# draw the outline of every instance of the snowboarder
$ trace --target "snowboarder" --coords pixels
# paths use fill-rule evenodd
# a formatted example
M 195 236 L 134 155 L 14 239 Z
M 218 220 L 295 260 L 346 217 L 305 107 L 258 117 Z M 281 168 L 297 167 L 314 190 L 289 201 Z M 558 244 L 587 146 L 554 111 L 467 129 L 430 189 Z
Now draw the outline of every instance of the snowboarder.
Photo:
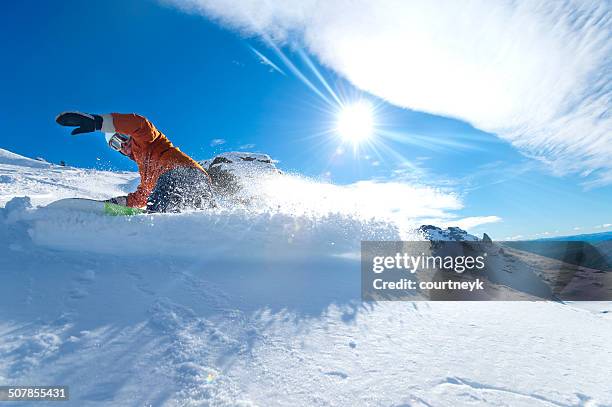
M 59 125 L 78 127 L 71 132 L 73 135 L 98 131 L 105 133 L 106 141 L 109 147 L 128 157 L 137 163 L 140 175 L 140 183 L 135 192 L 110 199 L 106 202 L 137 208 L 145 207 L 151 212 L 178 212 L 187 208 L 200 209 L 214 206 L 210 178 L 208 174 L 200 164 L 174 146 L 149 120 L 137 114 L 122 114 L 116 113 L 99 115 L 76 112 L 64 112 L 57 116 L 56 121 Z

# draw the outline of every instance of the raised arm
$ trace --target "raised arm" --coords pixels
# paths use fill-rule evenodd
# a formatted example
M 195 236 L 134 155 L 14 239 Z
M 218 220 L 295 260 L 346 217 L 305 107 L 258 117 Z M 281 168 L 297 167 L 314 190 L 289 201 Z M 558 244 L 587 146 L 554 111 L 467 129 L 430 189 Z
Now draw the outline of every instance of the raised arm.
M 137 143 L 141 144 L 150 143 L 157 139 L 161 134 L 149 120 L 142 116 L 135 114 L 129 114 L 114 113 L 102 115 L 103 120 L 102 122 L 101 131 L 108 133 L 113 133 L 115 132 L 128 135 L 135 139 Z

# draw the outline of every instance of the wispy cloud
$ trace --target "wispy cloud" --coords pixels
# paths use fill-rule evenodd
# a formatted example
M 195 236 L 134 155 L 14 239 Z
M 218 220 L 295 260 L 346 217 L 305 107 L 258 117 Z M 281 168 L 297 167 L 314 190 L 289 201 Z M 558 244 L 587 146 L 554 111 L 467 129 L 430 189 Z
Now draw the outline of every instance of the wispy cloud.
M 246 143 L 248 144 L 244 144 L 239 147 L 240 150 L 247 150 L 252 149 L 256 147 L 256 145 L 252 143 Z
M 610 2 L 544 1 L 495 2 L 487 0 L 466 2 L 439 0 L 418 2 L 391 0 L 292 0 L 273 2 L 233 0 L 166 0 L 185 10 L 198 12 L 248 36 L 259 36 L 275 44 L 295 43 L 317 57 L 321 63 L 341 74 L 358 87 L 399 106 L 463 119 L 484 130 L 495 133 L 510 141 L 525 154 L 543 161 L 558 174 L 577 173 L 587 177 L 587 186 L 599 186 L 612 183 L 612 116 L 610 112 L 612 88 L 610 55 L 612 51 Z
M 597 225 L 593 228 L 598 229 L 603 229 L 612 228 L 612 223 L 604 223 L 606 224 Z
M 502 221 L 502 218 L 495 216 L 478 216 L 476 217 L 468 217 L 456 220 L 450 223 L 454 225 L 466 230 L 469 230 L 481 225 L 500 222 Z
M 269 66 L 272 70 L 282 74 L 286 76 L 285 72 L 275 64 L 268 58 L 260 52 L 251 46 L 250 48 L 252 51 L 259 59 L 262 64 Z
M 213 147 L 225 144 L 226 142 L 226 140 L 224 139 L 218 138 L 216 139 L 212 139 L 210 143 L 210 146 Z
M 524 159 L 516 163 L 509 163 L 505 161 L 495 161 L 479 166 L 470 174 L 456 181 L 463 186 L 463 191 L 468 192 L 507 182 L 518 178 L 525 179 L 528 173 L 542 167 L 542 164 L 536 161 Z

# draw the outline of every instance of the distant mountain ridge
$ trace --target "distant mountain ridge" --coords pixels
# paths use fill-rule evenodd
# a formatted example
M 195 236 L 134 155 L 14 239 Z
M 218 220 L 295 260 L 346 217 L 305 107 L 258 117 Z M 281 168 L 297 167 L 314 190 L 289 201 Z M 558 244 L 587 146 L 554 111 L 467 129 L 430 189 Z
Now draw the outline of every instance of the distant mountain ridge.
M 547 238 L 535 239 L 541 241 L 549 241 L 553 240 L 560 241 L 575 241 L 598 242 L 607 241 L 612 240 L 612 231 L 605 232 L 593 233 L 588 234 L 584 234 L 565 236 Z

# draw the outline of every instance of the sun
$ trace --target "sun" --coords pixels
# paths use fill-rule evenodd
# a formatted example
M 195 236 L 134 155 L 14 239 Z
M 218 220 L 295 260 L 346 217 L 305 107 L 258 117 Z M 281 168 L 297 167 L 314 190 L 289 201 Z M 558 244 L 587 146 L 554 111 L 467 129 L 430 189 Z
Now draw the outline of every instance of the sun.
M 364 100 L 360 100 L 343 106 L 337 116 L 335 132 L 344 140 L 357 145 L 373 136 L 374 130 L 374 115 L 372 105 Z

